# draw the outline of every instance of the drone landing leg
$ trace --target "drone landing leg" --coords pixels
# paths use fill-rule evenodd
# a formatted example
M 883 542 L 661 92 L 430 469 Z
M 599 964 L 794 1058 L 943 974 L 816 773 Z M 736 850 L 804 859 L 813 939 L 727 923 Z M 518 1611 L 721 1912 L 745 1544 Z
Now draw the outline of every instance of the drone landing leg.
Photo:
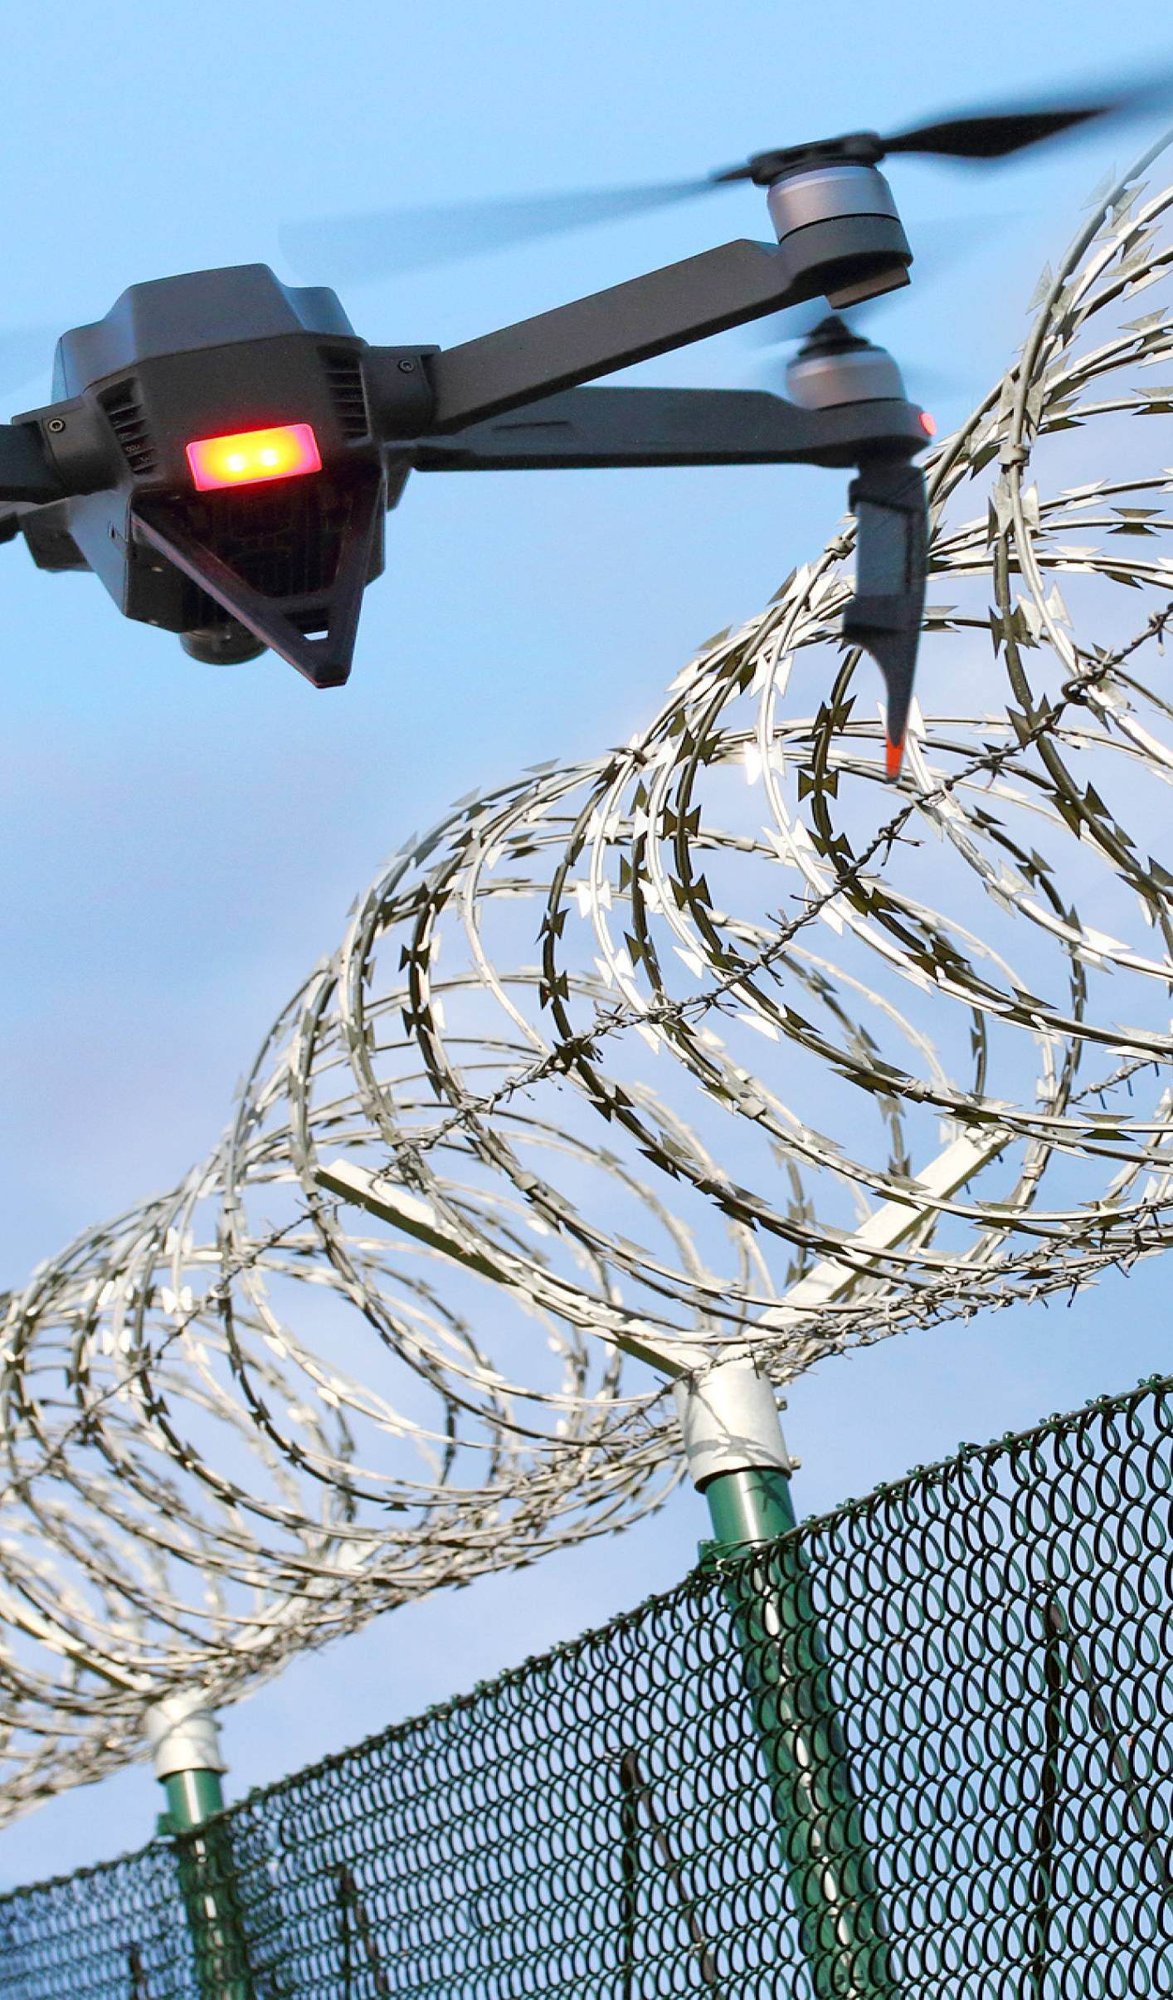
M 916 465 L 880 461 L 864 465 L 850 489 L 850 504 L 858 519 L 856 593 L 844 611 L 843 635 L 868 649 L 879 665 L 887 687 L 887 764 L 890 778 L 899 774 L 912 693 L 924 605 L 928 531 L 924 473 Z

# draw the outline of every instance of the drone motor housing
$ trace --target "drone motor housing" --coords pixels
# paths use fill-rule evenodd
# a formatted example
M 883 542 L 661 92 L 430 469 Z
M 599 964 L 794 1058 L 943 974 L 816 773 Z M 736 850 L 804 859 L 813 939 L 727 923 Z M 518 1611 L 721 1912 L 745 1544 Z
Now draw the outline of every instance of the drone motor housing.
M 886 350 L 854 334 L 837 316 L 830 316 L 813 330 L 786 368 L 787 395 L 799 407 L 811 411 L 835 409 L 847 404 L 905 399 L 906 392 L 899 367 Z
M 382 569 L 385 490 L 380 446 L 372 434 L 363 367 L 365 347 L 328 289 L 284 287 L 263 264 L 202 272 L 131 286 L 104 319 L 64 334 L 55 355 L 54 402 L 17 420 L 34 425 L 70 496 L 21 520 L 31 551 L 42 567 L 92 569 L 126 616 L 185 635 L 186 649 L 200 658 L 233 662 L 272 646 L 319 686 L 346 679 L 362 590 Z M 280 442 L 297 433 L 312 442 L 285 476 L 275 476 L 240 453 L 220 457 L 242 470 L 202 490 L 195 450 L 270 433 Z
M 824 295 L 832 306 L 842 308 L 907 284 L 912 255 L 888 182 L 873 164 L 831 158 L 792 166 L 768 186 L 767 203 L 777 239 L 796 278 L 808 296 Z

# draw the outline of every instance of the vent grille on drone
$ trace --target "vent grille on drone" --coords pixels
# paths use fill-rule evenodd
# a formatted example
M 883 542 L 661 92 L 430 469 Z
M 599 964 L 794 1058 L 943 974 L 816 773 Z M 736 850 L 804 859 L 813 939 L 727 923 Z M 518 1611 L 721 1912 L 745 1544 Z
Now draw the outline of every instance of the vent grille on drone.
M 281 488 L 252 487 L 215 493 L 211 500 L 192 498 L 184 511 L 188 531 L 253 589 L 274 602 L 286 603 L 294 623 L 300 623 L 303 612 L 311 619 L 306 629 L 316 630 L 323 621 L 320 609 L 335 579 L 343 535 L 350 516 L 351 500 L 323 481 L 284 482 Z M 190 629 L 223 621 L 224 610 L 195 585 L 188 586 L 184 602 L 185 627 Z
M 101 398 L 102 405 L 128 465 L 135 475 L 152 473 L 157 467 L 157 456 L 133 381 L 128 380 L 106 391 Z
M 369 426 L 361 365 L 356 353 L 340 350 L 322 350 L 322 356 L 326 369 L 328 383 L 344 435 L 351 439 L 363 438 L 368 435 Z

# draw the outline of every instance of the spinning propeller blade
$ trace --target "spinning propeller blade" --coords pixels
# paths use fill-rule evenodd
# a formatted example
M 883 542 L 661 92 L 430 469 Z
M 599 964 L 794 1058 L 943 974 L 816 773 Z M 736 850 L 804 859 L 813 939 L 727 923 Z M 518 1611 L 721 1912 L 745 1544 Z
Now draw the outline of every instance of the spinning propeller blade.
M 722 183 L 750 180 L 762 186 L 808 161 L 842 158 L 877 163 L 889 154 L 910 153 L 962 160 L 994 161 L 1095 120 L 1143 115 L 1173 101 L 1173 69 L 1162 69 L 1106 85 L 1101 81 L 1089 88 L 1086 102 L 1048 100 L 945 117 L 887 137 L 867 131 L 756 153 L 748 161 L 712 177 Z
M 759 343 L 759 357 L 753 372 L 756 378 L 775 393 L 785 396 L 787 392 L 786 365 L 797 352 L 799 342 L 829 323 L 825 305 L 819 302 L 823 309 L 811 315 L 800 328 L 777 332 L 771 340 Z M 911 400 L 919 405 L 927 397 L 935 401 L 969 394 L 970 386 L 962 376 L 915 360 L 908 360 L 901 353 L 899 367 Z M 848 332 L 865 335 L 864 320 L 868 317 L 858 308 L 851 308 L 841 315 L 830 316 Z
M 884 137 L 869 131 L 757 153 L 743 164 L 696 180 L 425 205 L 288 224 L 279 232 L 282 249 L 296 268 L 338 284 L 425 268 L 600 223 L 668 207 L 744 180 L 764 185 L 805 163 L 841 158 L 877 162 L 888 154 L 913 153 L 977 162 L 997 160 L 1094 120 L 1142 114 L 1173 100 L 1173 69 L 1090 87 L 1085 102 L 1046 101 L 946 117 Z
M 1164 71 L 1141 81 L 1121 82 L 1094 96 L 1093 101 L 1075 104 L 1051 102 L 1001 111 L 995 109 L 931 122 L 881 140 L 884 153 L 918 153 L 963 160 L 994 161 L 1089 122 L 1106 117 L 1135 115 L 1160 108 L 1173 94 L 1173 72 Z
M 26 328 L 0 332 L 0 390 L 18 389 L 37 376 L 43 376 L 47 382 L 51 372 L 57 337 L 57 329 L 45 327 Z
M 667 207 L 714 190 L 712 182 L 701 180 L 426 205 L 284 226 L 280 233 L 281 247 L 294 265 L 335 282 L 349 283 L 431 267 L 585 227 Z

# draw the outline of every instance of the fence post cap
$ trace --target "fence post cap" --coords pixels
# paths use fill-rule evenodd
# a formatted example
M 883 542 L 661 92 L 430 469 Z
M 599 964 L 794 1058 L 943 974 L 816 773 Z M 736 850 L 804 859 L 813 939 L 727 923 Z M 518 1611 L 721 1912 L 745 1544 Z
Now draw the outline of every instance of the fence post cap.
M 783 1436 L 774 1387 L 748 1356 L 719 1363 L 702 1374 L 673 1384 L 673 1393 L 681 1423 L 689 1474 L 699 1489 L 721 1474 L 760 1468 L 776 1468 L 789 1476 L 794 1467 Z
M 153 1752 L 155 1775 L 160 1780 L 184 1772 L 206 1770 L 224 1773 L 227 1769 L 220 1746 L 218 1721 L 202 1690 L 194 1690 L 166 1697 L 148 1708 L 145 1717 L 146 1734 Z

